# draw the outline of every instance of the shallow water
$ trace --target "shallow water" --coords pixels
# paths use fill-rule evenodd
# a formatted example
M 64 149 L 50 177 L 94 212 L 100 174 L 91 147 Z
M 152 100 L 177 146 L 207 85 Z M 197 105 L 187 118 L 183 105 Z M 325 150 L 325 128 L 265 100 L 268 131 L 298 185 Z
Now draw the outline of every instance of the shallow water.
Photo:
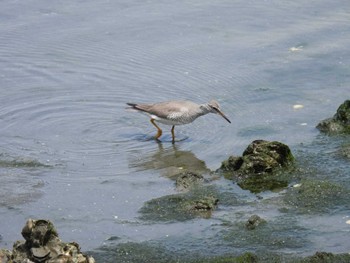
M 185 245 L 189 251 L 204 252 L 212 239 L 213 250 L 222 244 L 215 238 L 226 229 L 219 226 L 222 220 L 243 220 L 253 213 L 305 230 L 299 232 L 287 228 L 281 232 L 292 236 L 293 244 L 284 246 L 260 245 L 249 243 L 235 244 L 238 250 L 264 249 L 289 253 L 314 253 L 317 249 L 332 252 L 349 252 L 349 209 L 314 215 L 285 216 L 278 211 L 278 206 L 267 201 L 277 193 L 262 193 L 264 202 L 222 178 L 217 184 L 231 189 L 241 199 L 251 204 L 236 208 L 224 207 L 215 212 L 212 218 L 172 224 L 150 224 L 138 220 L 138 211 L 147 200 L 176 192 L 170 176 L 189 167 L 205 173 L 217 169 L 222 161 L 232 154 L 239 155 L 251 141 L 256 139 L 277 140 L 288 144 L 301 164 L 320 168 L 316 175 L 344 185 L 349 189 L 349 163 L 332 155 L 341 143 L 350 141 L 346 137 L 333 140 L 319 134 L 314 127 L 319 121 L 332 115 L 349 94 L 350 72 L 348 25 L 350 16 L 348 0 L 327 1 L 177 1 L 173 3 L 164 1 L 67 1 L 51 2 L 35 0 L 31 1 L 1 1 L 0 6 L 0 198 L 0 247 L 11 247 L 15 240 L 22 239 L 20 231 L 28 217 L 52 219 L 64 241 L 76 240 L 84 250 L 95 250 L 111 237 L 119 237 L 118 242 L 155 240 L 179 249 Z M 210 115 L 198 119 L 193 124 L 177 127 L 175 131 L 180 141 L 172 146 L 170 128 L 164 125 L 164 135 L 159 143 L 149 139 L 156 131 L 145 116 L 125 111 L 125 102 L 153 102 L 174 99 L 188 99 L 202 104 L 215 97 L 231 121 L 231 125 L 218 116 Z M 231 240 L 221 251 L 232 248 Z M 292 105 L 304 105 L 297 110 Z M 204 243 L 198 241 L 211 237 Z

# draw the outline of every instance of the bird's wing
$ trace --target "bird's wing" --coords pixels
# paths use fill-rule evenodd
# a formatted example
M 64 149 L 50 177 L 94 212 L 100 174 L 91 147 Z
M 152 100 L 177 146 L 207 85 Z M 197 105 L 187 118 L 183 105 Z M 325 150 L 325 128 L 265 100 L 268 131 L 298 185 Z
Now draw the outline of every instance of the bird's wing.
M 198 105 L 192 102 L 188 101 L 166 101 L 168 102 L 163 102 L 151 104 L 140 104 L 128 103 L 126 104 L 132 107 L 130 108 L 147 113 L 151 115 L 155 115 L 161 118 L 168 118 L 169 116 L 173 116 L 178 114 L 182 114 L 189 111 L 189 108 L 194 106 L 198 106 Z
M 188 112 L 188 103 L 192 103 L 191 102 L 183 101 L 171 101 L 169 102 L 164 102 L 153 104 L 148 110 L 148 112 L 157 116 L 161 118 L 169 118 L 169 116 L 172 116 L 181 115 L 186 112 Z

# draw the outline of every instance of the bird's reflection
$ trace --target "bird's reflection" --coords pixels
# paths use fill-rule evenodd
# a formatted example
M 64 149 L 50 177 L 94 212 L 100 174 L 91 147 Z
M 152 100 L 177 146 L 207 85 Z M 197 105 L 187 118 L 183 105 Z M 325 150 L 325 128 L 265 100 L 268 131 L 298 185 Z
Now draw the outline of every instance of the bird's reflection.
M 172 178 L 182 172 L 193 172 L 199 174 L 206 174 L 210 173 L 210 169 L 208 169 L 204 161 L 197 158 L 191 151 L 187 151 L 179 150 L 178 146 L 174 144 L 170 146 L 165 148 L 161 142 L 157 142 L 158 149 L 149 154 L 142 155 L 141 159 L 133 157 L 129 159 L 129 168 L 135 168 L 140 171 L 145 170 L 159 170 L 163 176 L 167 177 Z

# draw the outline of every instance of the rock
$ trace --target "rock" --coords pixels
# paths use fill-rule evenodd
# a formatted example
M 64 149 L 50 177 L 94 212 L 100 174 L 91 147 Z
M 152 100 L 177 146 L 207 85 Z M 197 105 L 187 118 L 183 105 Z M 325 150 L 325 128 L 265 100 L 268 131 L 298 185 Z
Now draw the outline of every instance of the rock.
M 326 119 L 320 122 L 316 127 L 318 129 L 322 132 L 329 134 L 350 134 L 350 100 L 346 100 L 343 104 L 341 104 L 337 110 L 337 111 L 333 117 L 329 118 Z
M 0 250 L 0 262 L 25 262 L 29 263 L 33 262 L 38 263 L 64 263 L 68 262 L 85 263 L 94 263 L 95 261 L 92 257 L 83 255 L 80 251 L 79 245 L 76 243 L 64 243 L 59 238 L 56 230 L 51 222 L 47 220 L 37 220 L 29 219 L 22 230 L 22 235 L 26 241 L 17 241 L 13 246 L 12 252 L 10 251 Z M 2 257 L 7 259 L 8 261 L 2 260 Z
M 325 180 L 307 179 L 303 179 L 297 187 L 289 188 L 284 197 L 285 203 L 296 209 L 302 213 L 322 213 L 326 212 L 330 209 L 334 209 L 334 207 L 338 207 L 338 209 L 349 209 L 350 197 L 350 191 L 341 185 Z
M 319 263 L 338 262 L 350 262 L 350 255 L 346 253 L 342 254 L 336 254 L 325 252 L 317 252 L 313 255 L 305 258 L 302 262 L 309 263 Z
M 201 175 L 191 172 L 186 172 L 179 174 L 176 178 L 176 186 L 178 190 L 186 190 L 203 182 L 204 182 L 204 177 Z
M 227 171 L 232 171 L 237 174 L 242 175 L 272 173 L 277 169 L 283 167 L 288 166 L 292 162 L 294 158 L 288 146 L 280 142 L 274 141 L 255 140 L 249 145 L 243 153 L 242 157 L 238 157 L 232 156 L 227 160 L 223 162 L 220 169 Z
M 0 262 L 2 263 L 6 263 L 10 262 L 11 256 L 12 256 L 12 252 L 10 250 L 4 249 L 0 249 Z
M 228 159 L 222 162 L 221 169 L 225 171 L 235 171 L 239 170 L 243 163 L 244 162 L 243 157 L 231 156 Z
M 26 223 L 26 224 L 23 228 L 21 233 L 25 240 L 26 240 L 26 244 L 29 248 L 30 247 L 38 248 L 46 245 L 49 241 L 58 239 L 58 235 L 53 225 L 50 221 L 44 220 L 33 220 L 29 219 Z
M 249 190 L 256 193 L 266 190 L 271 190 L 287 186 L 288 182 L 284 180 L 280 180 L 275 176 L 282 168 L 285 169 L 291 166 L 294 160 L 294 158 L 288 146 L 280 142 L 274 141 L 255 140 L 249 145 L 243 153 L 243 155 L 238 157 L 232 156 L 223 162 L 219 170 L 230 176 L 233 179 L 238 182 L 241 188 Z
M 197 212 L 206 211 L 210 211 L 214 210 L 217 205 L 219 201 L 219 199 L 213 196 L 206 196 L 201 199 L 197 200 L 193 200 L 193 201 L 189 203 L 187 209 L 190 211 L 199 211 Z
M 245 225 L 248 230 L 252 230 L 254 229 L 258 226 L 264 223 L 266 223 L 266 220 L 263 219 L 257 215 L 252 215 L 247 221 Z
M 218 195 L 215 190 L 207 187 L 193 187 L 188 192 L 177 194 L 164 196 L 147 201 L 140 210 L 140 219 L 151 221 L 186 221 L 197 217 L 208 218 L 211 216 L 212 211 L 214 211 L 219 201 Z
M 350 160 L 350 144 L 346 144 L 344 145 L 338 150 L 338 154 L 343 158 L 348 159 L 346 160 Z

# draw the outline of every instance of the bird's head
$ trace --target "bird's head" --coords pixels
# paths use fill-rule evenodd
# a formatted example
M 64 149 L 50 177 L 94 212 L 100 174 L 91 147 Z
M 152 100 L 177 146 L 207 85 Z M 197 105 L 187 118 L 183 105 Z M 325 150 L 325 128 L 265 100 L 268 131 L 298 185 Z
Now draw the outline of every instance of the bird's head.
M 211 100 L 207 105 L 209 106 L 209 109 L 211 113 L 213 113 L 221 115 L 224 119 L 230 123 L 232 122 L 225 116 L 225 114 L 221 111 L 219 103 L 215 100 Z

